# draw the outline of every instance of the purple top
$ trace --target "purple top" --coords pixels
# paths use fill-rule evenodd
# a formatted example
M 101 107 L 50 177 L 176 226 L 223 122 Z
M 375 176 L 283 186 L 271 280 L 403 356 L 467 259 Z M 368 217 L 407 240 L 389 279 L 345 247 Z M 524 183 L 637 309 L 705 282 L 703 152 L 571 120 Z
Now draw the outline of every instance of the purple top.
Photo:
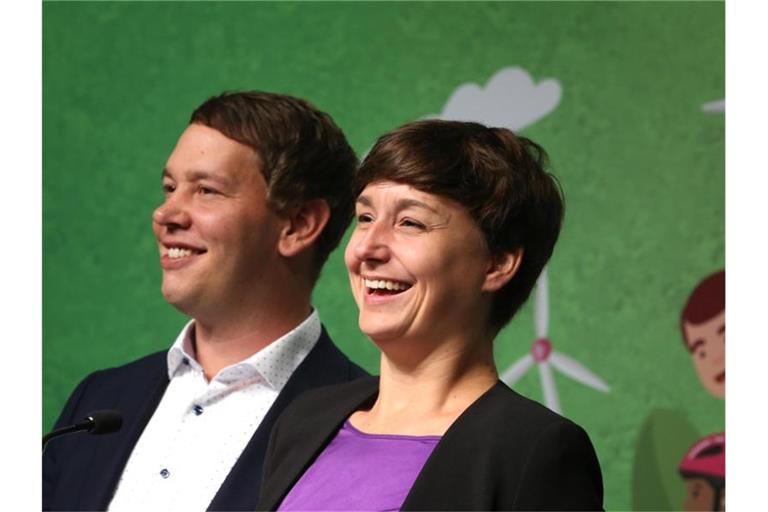
M 364 433 L 358 430 L 347 420 L 334 438 L 293 487 L 279 506 L 279 511 L 315 510 L 399 510 L 424 464 L 441 437 L 437 436 L 414 436 Z

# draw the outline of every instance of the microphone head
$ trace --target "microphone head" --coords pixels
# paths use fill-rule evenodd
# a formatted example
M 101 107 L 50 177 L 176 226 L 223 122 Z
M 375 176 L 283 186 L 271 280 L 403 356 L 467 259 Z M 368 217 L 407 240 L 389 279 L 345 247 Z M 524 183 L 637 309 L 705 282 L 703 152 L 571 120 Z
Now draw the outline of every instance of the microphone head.
M 122 415 L 119 411 L 113 410 L 101 410 L 90 413 L 86 418 L 93 424 L 88 431 L 91 434 L 107 434 L 117 432 L 122 427 Z

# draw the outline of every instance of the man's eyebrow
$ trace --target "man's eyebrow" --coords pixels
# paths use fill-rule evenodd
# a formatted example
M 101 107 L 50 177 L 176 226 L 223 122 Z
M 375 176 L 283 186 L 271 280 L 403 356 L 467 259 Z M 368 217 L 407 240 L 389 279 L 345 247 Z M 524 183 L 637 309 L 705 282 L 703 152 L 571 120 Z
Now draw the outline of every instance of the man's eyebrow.
M 226 183 L 229 181 L 223 176 L 202 170 L 191 170 L 185 174 L 184 178 L 192 181 L 209 180 L 221 183 Z M 167 167 L 164 167 L 162 171 L 162 178 L 168 178 L 175 179 Z
M 704 343 L 702 339 L 696 339 L 689 347 L 689 352 L 693 353 L 698 347 L 703 345 Z

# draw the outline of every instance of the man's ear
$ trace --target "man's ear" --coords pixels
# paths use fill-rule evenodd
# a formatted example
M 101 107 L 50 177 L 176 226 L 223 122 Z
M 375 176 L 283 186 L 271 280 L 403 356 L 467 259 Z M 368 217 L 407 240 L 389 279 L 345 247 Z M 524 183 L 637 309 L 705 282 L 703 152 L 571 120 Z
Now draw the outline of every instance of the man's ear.
M 519 248 L 512 252 L 504 252 L 493 256 L 487 270 L 482 290 L 488 292 L 496 292 L 507 284 L 517 272 L 523 259 L 523 249 Z
M 278 243 L 278 252 L 285 257 L 293 257 L 308 249 L 319 236 L 325 227 L 330 217 L 330 208 L 327 202 L 321 198 L 305 202 L 301 207 L 289 211 L 286 218 L 286 223 L 281 231 Z

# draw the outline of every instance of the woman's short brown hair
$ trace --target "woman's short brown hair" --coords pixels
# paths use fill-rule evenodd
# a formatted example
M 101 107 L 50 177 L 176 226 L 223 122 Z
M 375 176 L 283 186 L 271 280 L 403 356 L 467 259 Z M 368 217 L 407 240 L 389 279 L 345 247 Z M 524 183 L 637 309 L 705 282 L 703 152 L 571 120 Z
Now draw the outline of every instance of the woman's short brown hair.
M 314 245 L 314 278 L 318 277 L 323 264 L 332 250 L 338 245 L 352 218 L 354 207 L 354 197 L 351 184 L 358 162 L 357 158 L 341 130 L 329 115 L 321 111 L 305 100 L 282 94 L 256 91 L 226 92 L 208 99 L 191 114 L 190 123 L 199 123 L 214 129 L 226 136 L 252 148 L 257 155 L 261 171 L 267 184 L 267 202 L 276 211 L 282 213 L 315 199 L 324 199 L 330 207 L 330 219 Z
M 369 184 L 382 181 L 390 181 L 409 185 L 419 190 L 451 199 L 467 209 L 482 231 L 490 251 L 495 254 L 523 249 L 522 262 L 517 272 L 508 284 L 495 294 L 490 320 L 491 325 L 499 329 L 508 322 L 527 299 L 543 268 L 550 257 L 559 234 L 564 214 L 564 204 L 561 189 L 555 177 L 546 171 L 547 155 L 540 145 L 505 128 L 490 128 L 477 123 L 435 120 L 425 120 L 406 124 L 380 137 L 364 160 L 355 180 L 355 190 L 358 195 Z

